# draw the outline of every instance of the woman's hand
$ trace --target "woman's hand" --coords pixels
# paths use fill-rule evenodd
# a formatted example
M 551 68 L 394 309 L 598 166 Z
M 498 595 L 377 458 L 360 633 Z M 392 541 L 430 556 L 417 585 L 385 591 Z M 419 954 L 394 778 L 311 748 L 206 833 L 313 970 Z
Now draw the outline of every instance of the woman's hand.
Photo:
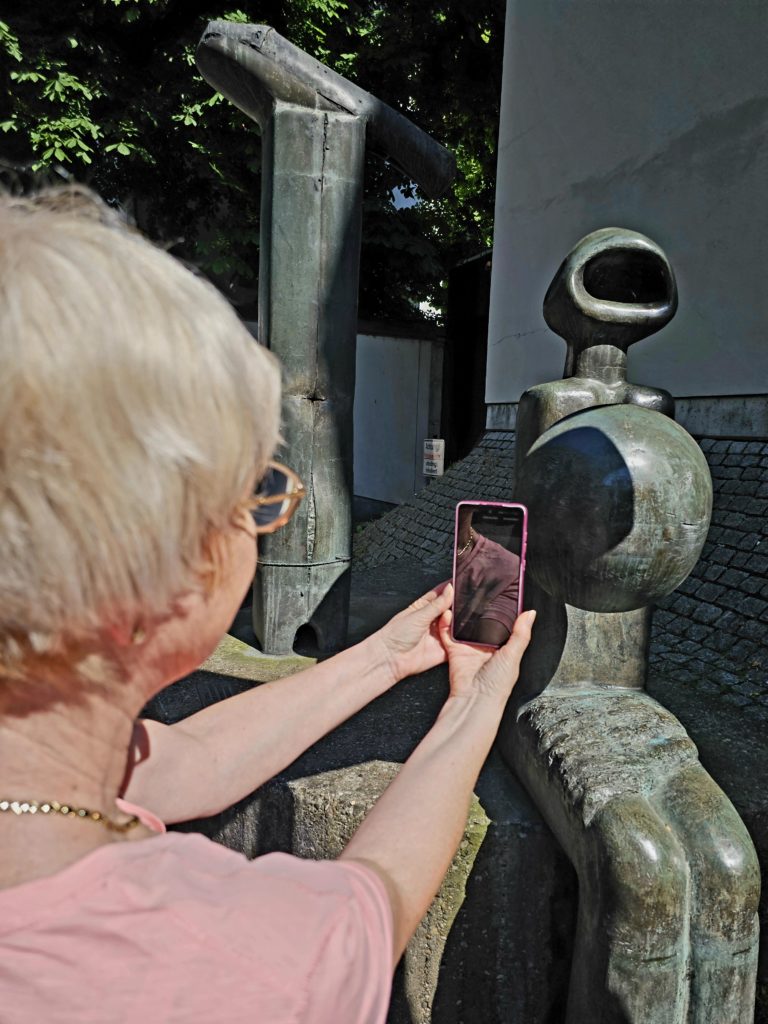
M 372 868 L 382 880 L 389 896 L 394 926 L 393 959 L 395 964 L 438 890 L 465 829 L 470 795 L 498 730 L 505 702 L 517 678 L 520 659 L 529 641 L 533 614 L 519 615 L 509 641 L 496 652 L 453 642 L 449 635 L 448 587 L 441 592 L 428 595 L 394 620 L 396 635 L 421 635 L 422 639 L 408 650 L 426 649 L 433 660 L 433 630 L 425 640 L 426 622 L 434 623 L 433 615 L 442 603 L 446 606 L 439 619 L 440 639 L 449 661 L 452 692 L 434 724 L 352 838 L 341 856 Z
M 438 623 L 441 617 L 450 607 L 453 597 L 453 586 L 447 582 L 433 589 L 396 615 L 372 637 L 384 648 L 385 655 L 395 682 L 408 676 L 426 671 L 446 661 L 446 649 L 439 636 Z
M 502 647 L 494 651 L 453 640 L 450 634 L 451 610 L 446 610 L 441 617 L 439 624 L 439 635 L 446 652 L 449 665 L 449 677 L 452 697 L 468 697 L 478 694 L 506 701 L 518 679 L 521 659 L 530 641 L 531 631 L 536 614 L 533 610 L 524 612 L 517 617 L 510 637 Z

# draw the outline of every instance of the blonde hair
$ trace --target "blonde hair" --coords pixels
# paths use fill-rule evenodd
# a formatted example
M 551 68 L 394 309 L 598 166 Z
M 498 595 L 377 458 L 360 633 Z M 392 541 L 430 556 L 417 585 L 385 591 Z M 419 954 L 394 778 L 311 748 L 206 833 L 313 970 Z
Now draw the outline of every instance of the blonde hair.
M 255 342 L 217 290 L 122 224 L 108 208 L 84 189 L 62 189 L 30 199 L 0 198 L 0 663 L 0 674 L 13 675 L 13 667 L 60 644 L 62 638 L 86 635 L 108 622 L 165 613 L 179 594 L 199 583 L 212 536 L 227 526 L 254 473 L 260 473 L 279 440 L 279 371 L 273 357 Z

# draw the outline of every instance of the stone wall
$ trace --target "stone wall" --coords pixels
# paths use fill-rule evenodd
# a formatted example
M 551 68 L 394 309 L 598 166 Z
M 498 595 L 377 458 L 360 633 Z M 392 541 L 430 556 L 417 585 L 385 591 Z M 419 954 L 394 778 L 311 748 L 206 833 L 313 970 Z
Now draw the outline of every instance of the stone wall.
M 710 468 L 714 486 L 714 503 L 711 528 L 698 565 L 677 591 L 661 602 L 654 617 L 650 663 L 650 670 L 708 694 L 720 694 L 727 705 L 740 708 L 750 720 L 768 723 L 768 500 L 768 443 L 761 441 L 700 440 Z

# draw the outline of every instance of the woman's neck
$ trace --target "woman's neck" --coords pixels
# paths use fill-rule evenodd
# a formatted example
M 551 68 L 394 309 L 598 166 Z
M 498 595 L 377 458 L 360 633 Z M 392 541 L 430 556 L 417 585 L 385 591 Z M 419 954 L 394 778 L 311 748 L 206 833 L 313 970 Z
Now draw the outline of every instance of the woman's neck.
M 123 780 L 136 717 L 141 707 L 132 708 L 110 696 L 90 693 L 76 703 L 57 702 L 46 704 L 42 698 L 25 715 L 0 715 L 0 799 L 43 802 L 55 800 L 71 806 L 97 810 L 113 819 L 122 815 L 115 802 Z M 96 848 L 124 838 L 98 822 L 55 815 L 2 813 L 0 817 L 0 840 L 4 853 L 0 871 L 0 887 L 6 887 L 55 873 Z M 138 828 L 127 834 L 131 838 L 142 838 L 151 833 Z

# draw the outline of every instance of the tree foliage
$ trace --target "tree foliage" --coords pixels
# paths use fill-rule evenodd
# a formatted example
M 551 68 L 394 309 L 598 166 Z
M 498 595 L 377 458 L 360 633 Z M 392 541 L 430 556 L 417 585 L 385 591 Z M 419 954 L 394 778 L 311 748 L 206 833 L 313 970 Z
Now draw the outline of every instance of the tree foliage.
M 33 179 L 76 179 L 94 186 L 108 201 L 125 205 L 143 230 L 210 274 L 246 315 L 253 315 L 256 292 L 261 148 L 259 135 L 239 111 L 212 91 L 196 71 L 193 51 L 206 22 L 216 17 L 271 25 L 293 42 L 392 105 L 457 153 L 460 174 L 449 197 L 407 204 L 416 197 L 414 187 L 394 168 L 371 156 L 367 169 L 361 285 L 361 316 L 368 318 L 415 319 L 428 303 L 439 312 L 443 304 L 441 284 L 452 264 L 490 245 L 503 31 L 504 0 L 315 0 L 240 0 L 237 7 L 218 6 L 208 0 L 24 0 L 12 10 L 3 4 L 0 38 L 5 104 L 0 119 L 0 169 L 7 185 L 26 188 Z M 393 189 L 406 200 L 393 203 Z

